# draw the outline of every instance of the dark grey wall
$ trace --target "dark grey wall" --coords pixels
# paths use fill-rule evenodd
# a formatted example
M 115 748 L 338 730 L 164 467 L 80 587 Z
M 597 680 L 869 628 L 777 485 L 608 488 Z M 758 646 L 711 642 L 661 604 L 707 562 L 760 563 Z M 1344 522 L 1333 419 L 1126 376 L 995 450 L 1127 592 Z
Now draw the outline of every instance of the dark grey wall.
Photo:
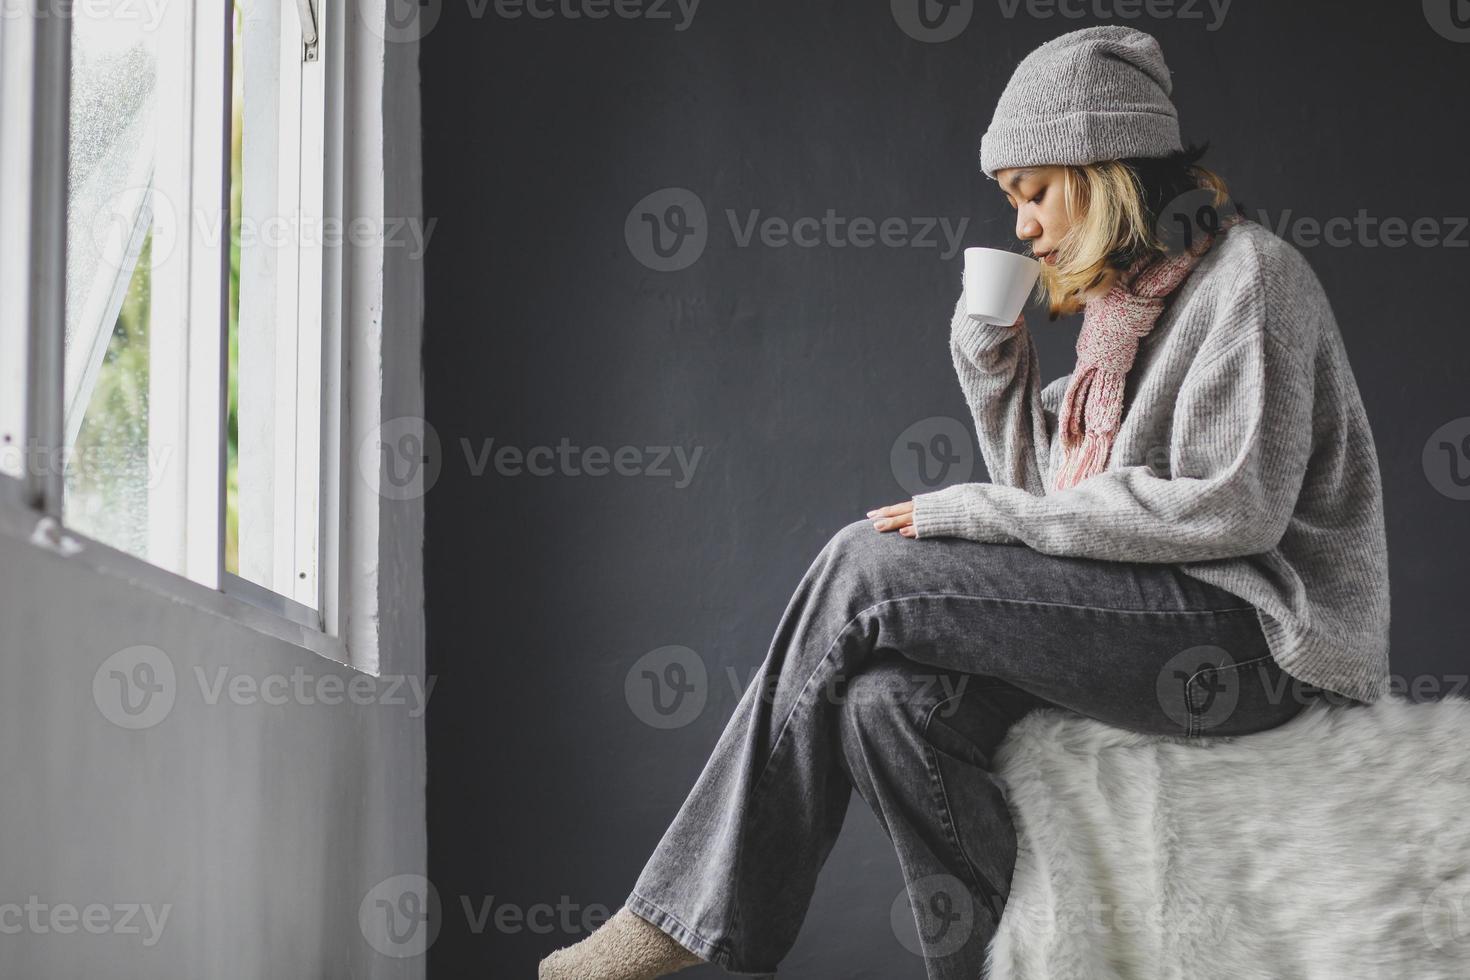
M 904 429 L 934 416 L 969 421 L 945 346 L 960 264 L 940 247 L 739 244 L 726 216 L 884 218 L 966 221 L 961 245 L 1012 242 L 1012 212 L 977 167 L 978 136 L 1011 69 L 1038 42 L 1087 23 L 981 2 L 963 33 L 943 44 L 910 38 L 883 0 L 704 0 L 685 30 L 671 19 L 514 19 L 472 0 L 445 0 L 423 44 L 426 214 L 438 219 L 428 252 L 426 365 L 429 419 L 442 441 L 443 471 L 428 497 L 428 668 L 439 679 L 428 720 L 430 868 L 447 916 L 429 962 L 433 976 L 531 977 L 538 957 L 582 935 L 581 917 L 616 908 L 696 776 L 767 644 L 793 587 L 830 534 L 872 506 L 908 499 L 889 456 Z M 1456 39 L 1444 7 L 1237 0 L 1224 16 L 1179 0 L 1175 17 L 1118 20 L 1156 33 L 1174 70 L 1186 139 L 1213 141 L 1208 158 L 1254 217 L 1286 223 L 1332 297 L 1379 445 L 1390 529 L 1395 674 L 1451 685 L 1466 673 L 1464 599 L 1470 576 L 1470 502 L 1451 483 L 1448 456 L 1424 449 L 1439 426 L 1470 415 L 1464 283 L 1470 262 L 1463 112 L 1470 89 L 1470 43 Z M 785 975 L 807 979 L 923 977 L 922 965 L 892 935 L 887 912 L 902 888 L 895 858 L 858 797 Z M 706 248 L 678 271 L 649 269 L 625 240 L 625 222 L 641 198 L 668 188 L 689 189 L 708 211 Z M 624 685 L 635 660 L 664 645 L 688 646 L 708 668 L 707 702 L 679 728 L 654 728 Z M 1355 229 L 1348 244 L 1313 243 L 1303 219 L 1358 218 L 1432 219 L 1435 244 L 1389 248 Z M 484 447 L 556 447 L 565 439 L 579 454 L 544 477 L 474 468 Z M 1071 370 L 1077 323 L 1033 319 L 1046 380 Z M 691 482 L 646 473 L 661 463 L 658 446 L 700 453 Z M 583 450 L 624 448 L 631 475 L 581 473 Z M 482 931 L 466 920 L 465 906 L 491 914 Z M 553 915 L 522 923 L 540 905 Z

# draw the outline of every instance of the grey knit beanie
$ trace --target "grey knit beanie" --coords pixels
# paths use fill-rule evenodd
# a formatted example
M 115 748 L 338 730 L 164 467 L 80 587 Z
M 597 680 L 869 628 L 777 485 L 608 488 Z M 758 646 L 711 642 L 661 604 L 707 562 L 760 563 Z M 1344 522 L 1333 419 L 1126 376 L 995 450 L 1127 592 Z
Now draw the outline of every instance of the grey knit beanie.
M 981 140 L 981 170 L 993 180 L 998 170 L 1019 166 L 1074 165 L 1131 157 L 1159 157 L 1182 149 L 1177 111 L 1169 97 L 1173 86 L 1157 40 L 1143 31 L 1111 24 L 1069 32 L 1040 45 L 1019 63 L 1000 98 L 990 125 Z

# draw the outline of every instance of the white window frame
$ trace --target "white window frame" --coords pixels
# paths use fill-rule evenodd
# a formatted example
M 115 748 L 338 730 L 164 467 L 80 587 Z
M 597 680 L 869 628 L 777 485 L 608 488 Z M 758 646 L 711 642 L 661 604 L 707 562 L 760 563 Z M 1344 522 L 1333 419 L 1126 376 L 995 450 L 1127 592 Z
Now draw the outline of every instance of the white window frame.
M 69 30 L 59 17 L 8 18 L 0 33 L 0 350 L 8 355 L 0 359 L 0 446 L 21 455 L 20 475 L 0 474 L 0 503 L 10 511 L 24 507 L 56 515 L 60 503 L 61 475 L 36 448 L 60 444 L 60 399 L 49 397 L 60 377 L 62 331 L 46 329 L 63 322 L 65 279 L 66 132 L 69 91 Z
M 322 407 L 325 386 L 323 288 L 325 194 L 326 64 L 321 60 L 318 29 L 323 17 L 317 0 L 284 0 L 265 11 L 277 26 L 276 69 L 270 73 L 274 99 L 252 106 L 250 93 L 259 76 L 246 78 L 246 133 L 257 120 L 269 121 L 273 142 L 266 144 L 276 162 L 256 195 L 252 173 L 246 172 L 245 222 L 255 223 L 286 218 L 300 230 L 293 243 L 268 245 L 270 264 L 254 296 L 246 292 L 258 284 L 241 275 L 240 443 L 240 572 L 220 571 L 222 590 L 271 609 L 303 626 L 323 628 L 331 599 L 322 587 L 325 526 L 322 453 L 336 431 L 328 430 Z M 248 369 L 244 359 L 258 340 L 261 350 Z M 250 213 L 254 202 L 262 206 L 261 214 Z M 241 256 L 254 266 L 253 255 Z
M 358 471 L 355 460 L 374 457 L 383 419 L 423 416 L 423 395 L 418 360 L 422 321 L 422 274 L 417 262 L 379 245 L 324 249 L 321 255 L 320 608 L 315 624 L 303 625 L 287 598 L 224 579 L 220 533 L 210 547 L 183 542 L 184 564 L 213 585 L 170 571 L 59 526 L 62 486 L 60 465 L 29 465 L 20 479 L 0 475 L 0 547 L 17 540 L 98 573 L 125 578 L 160 601 L 184 603 L 378 676 L 390 664 L 384 653 L 392 650 L 401 670 L 422 666 L 422 499 L 391 500 L 379 492 L 383 472 Z M 25 354 L 0 363 L 0 433 L 24 440 L 24 448 L 63 446 L 62 419 L 68 97 L 70 27 L 67 0 L 38 0 L 39 16 L 8 20 L 0 34 L 0 330 L 0 350 Z M 385 171 L 385 131 L 418 136 L 416 42 L 385 42 L 388 0 L 354 0 L 350 21 L 345 0 L 319 0 L 315 57 L 321 62 L 324 172 L 322 216 L 346 228 L 363 219 L 384 228 L 386 214 L 421 221 L 420 167 L 415 147 L 396 171 Z M 188 354 L 218 367 L 216 388 L 183 385 L 173 395 L 189 408 L 189 447 L 212 458 L 184 465 L 180 479 L 209 488 L 223 528 L 224 402 L 226 395 L 223 292 L 190 297 L 189 310 L 218 316 L 219 328 Z M 223 155 L 228 128 L 212 147 L 195 145 L 195 152 Z M 205 73 L 222 95 L 228 80 L 207 63 Z M 190 260 L 214 263 L 219 255 L 208 250 Z M 387 363 L 411 363 L 413 370 L 383 371 Z M 226 45 L 222 6 L 215 36 Z

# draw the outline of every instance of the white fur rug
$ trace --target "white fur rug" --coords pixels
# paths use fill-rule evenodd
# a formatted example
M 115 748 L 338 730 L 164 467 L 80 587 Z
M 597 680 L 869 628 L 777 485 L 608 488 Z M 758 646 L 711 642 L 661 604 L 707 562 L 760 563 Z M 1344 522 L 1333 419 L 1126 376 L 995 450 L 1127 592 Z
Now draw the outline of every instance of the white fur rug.
M 1419 704 L 1388 694 L 1372 706 L 1311 705 L 1289 723 L 1264 733 L 1194 740 L 1134 734 L 1060 709 L 1038 709 L 1015 724 L 999 751 L 996 763 L 1016 819 L 1020 848 L 1009 901 L 987 955 L 991 980 L 1464 980 L 1470 977 L 1470 701 L 1459 698 Z

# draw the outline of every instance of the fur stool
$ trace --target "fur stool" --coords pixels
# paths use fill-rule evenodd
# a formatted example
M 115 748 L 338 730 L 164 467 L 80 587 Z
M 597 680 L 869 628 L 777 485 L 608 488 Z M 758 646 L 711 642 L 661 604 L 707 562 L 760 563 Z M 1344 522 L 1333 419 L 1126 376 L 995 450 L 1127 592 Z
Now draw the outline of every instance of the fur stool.
M 991 980 L 1456 980 L 1470 979 L 1470 699 L 1415 703 L 1391 692 L 1372 705 L 1317 702 L 1277 729 L 1245 736 L 1190 738 L 1134 734 L 1061 709 L 1038 709 L 1014 725 L 997 754 L 997 769 L 1015 816 L 1019 849 L 1009 900 L 987 954 Z

